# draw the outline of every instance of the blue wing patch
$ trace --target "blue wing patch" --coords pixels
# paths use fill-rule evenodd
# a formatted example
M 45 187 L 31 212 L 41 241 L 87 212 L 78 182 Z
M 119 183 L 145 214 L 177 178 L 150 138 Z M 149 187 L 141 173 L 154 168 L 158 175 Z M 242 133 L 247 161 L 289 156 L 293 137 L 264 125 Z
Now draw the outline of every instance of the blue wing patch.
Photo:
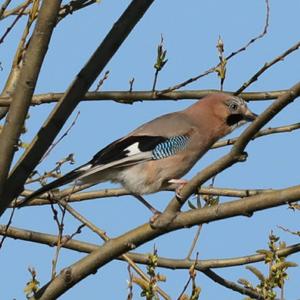
M 189 138 L 189 136 L 181 135 L 179 136 L 171 137 L 160 143 L 152 150 L 152 159 L 155 160 L 161 159 L 174 155 L 185 148 L 188 142 Z

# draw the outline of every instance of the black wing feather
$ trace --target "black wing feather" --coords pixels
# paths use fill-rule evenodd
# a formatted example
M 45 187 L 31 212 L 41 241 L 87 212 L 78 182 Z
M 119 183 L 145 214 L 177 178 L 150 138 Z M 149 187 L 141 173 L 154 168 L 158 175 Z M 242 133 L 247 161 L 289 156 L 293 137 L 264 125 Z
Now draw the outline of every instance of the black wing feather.
M 85 166 L 91 166 L 91 167 L 99 165 L 104 165 L 121 159 L 126 158 L 129 151 L 127 148 L 136 143 L 138 143 L 138 147 L 141 152 L 145 152 L 153 150 L 158 144 L 165 142 L 167 138 L 160 136 L 146 136 L 129 136 L 124 139 L 120 139 L 115 141 L 104 148 L 94 155 L 93 159 L 88 163 L 81 166 L 77 168 L 58 179 L 42 187 L 25 198 L 23 202 L 18 206 L 21 207 L 30 200 L 44 193 L 53 189 L 69 183 L 77 179 L 85 173 Z
M 141 152 L 151 151 L 159 144 L 167 140 L 167 138 L 160 136 L 148 136 L 143 135 L 139 136 L 129 136 L 124 139 L 120 139 L 110 144 L 98 152 L 89 163 L 93 165 L 97 165 L 105 164 L 125 158 L 129 152 L 129 151 L 125 149 L 138 142 L 138 147 Z

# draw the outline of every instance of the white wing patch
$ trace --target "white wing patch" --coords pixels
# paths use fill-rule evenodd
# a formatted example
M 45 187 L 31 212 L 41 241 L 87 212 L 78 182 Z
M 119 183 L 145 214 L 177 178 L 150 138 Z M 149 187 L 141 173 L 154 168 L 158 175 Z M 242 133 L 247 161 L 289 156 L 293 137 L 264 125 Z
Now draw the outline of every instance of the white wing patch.
M 92 166 L 92 164 L 86 164 L 84 165 L 77 170 L 78 171 L 85 171 L 89 170 Z
M 123 150 L 127 151 L 126 150 L 130 152 L 126 155 L 128 156 L 131 156 L 137 154 L 141 152 L 139 148 L 138 147 L 139 143 L 137 142 L 136 142 Z
M 80 180 L 84 179 L 86 177 L 99 172 L 109 169 L 109 168 L 120 167 L 128 166 L 136 164 L 140 162 L 152 160 L 152 154 L 151 150 L 146 152 L 140 152 L 134 155 L 123 158 L 119 160 L 115 161 L 105 164 L 92 166 L 89 170 L 86 170 L 86 172 L 77 178 Z

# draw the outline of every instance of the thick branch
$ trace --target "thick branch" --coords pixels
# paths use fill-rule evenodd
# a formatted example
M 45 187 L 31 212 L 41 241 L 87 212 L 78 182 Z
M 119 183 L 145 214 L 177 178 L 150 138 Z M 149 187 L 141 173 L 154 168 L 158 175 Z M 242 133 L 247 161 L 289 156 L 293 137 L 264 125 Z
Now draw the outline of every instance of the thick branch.
M 0 234 L 15 239 L 47 245 L 52 247 L 56 247 L 58 239 L 56 235 L 49 234 L 28 230 L 26 230 L 10 226 L 7 231 L 5 225 L 0 225 Z M 211 268 L 224 268 L 244 265 L 252 263 L 261 262 L 265 260 L 265 255 L 261 254 L 254 254 L 250 255 L 232 258 L 218 259 L 197 260 L 196 269 L 202 271 Z M 163 268 L 172 269 L 188 269 L 193 265 L 195 265 L 195 260 L 185 259 L 175 259 L 163 257 L 158 257 L 158 266 Z M 64 248 L 84 253 L 90 253 L 93 251 L 97 250 L 102 246 L 72 239 L 62 245 Z M 285 257 L 300 252 L 300 242 L 281 249 L 276 252 L 279 257 Z M 130 252 L 126 255 L 136 263 L 145 264 L 145 265 L 149 262 L 149 258 L 148 254 L 143 254 Z
M 5 124 L 1 132 L 0 139 L 0 195 L 1 199 L 0 210 L 2 213 L 9 203 L 3 196 L 7 187 L 9 187 L 5 181 L 6 181 L 17 143 L 28 111 L 41 67 L 48 48 L 53 29 L 56 23 L 58 11 L 60 6 L 61 0 L 44 0 L 41 7 L 40 13 L 38 17 L 36 25 L 29 43 L 27 51 L 25 52 L 24 63 L 21 70 L 19 79 L 12 97 L 12 103 L 8 112 Z
M 176 218 L 168 227 L 155 229 L 149 224 L 142 225 L 114 239 L 111 239 L 100 248 L 68 267 L 61 271 L 59 275 L 40 289 L 36 297 L 38 299 L 50 299 L 57 298 L 77 283 L 103 266 L 112 260 L 140 245 L 166 233 L 172 231 L 200 224 L 214 221 L 235 216 L 245 215 L 249 215 L 256 211 L 285 204 L 289 202 L 300 200 L 300 185 L 286 189 L 262 194 L 214 206 L 201 209 L 195 209 L 191 211 L 183 213 L 178 213 Z
M 9 204 L 20 192 L 27 178 L 34 169 L 70 115 L 94 81 L 124 41 L 134 27 L 150 6 L 154 0 L 133 0 L 126 10 L 112 28 L 106 37 L 83 68 L 78 74 L 75 79 L 42 127 L 26 151 L 17 164 L 9 177 L 6 191 L 0 207 L 0 215 L 3 213 Z
M 219 92 L 219 90 L 183 90 L 179 91 L 173 91 L 163 94 L 158 91 L 154 93 L 151 91 L 110 91 L 92 92 L 88 92 L 82 96 L 81 101 L 92 101 L 113 100 L 119 103 L 129 103 L 145 101 L 166 100 L 196 99 L 202 98 L 212 93 Z M 242 93 L 240 96 L 247 101 L 257 101 L 270 100 L 275 99 L 287 92 L 287 90 L 278 90 L 276 91 L 270 91 L 254 92 Z M 57 102 L 61 99 L 64 94 L 62 93 L 47 93 L 45 94 L 38 94 L 33 96 L 31 104 L 34 105 L 40 105 L 40 104 Z M 6 96 L 0 97 L 0 106 L 9 106 L 11 102 L 10 97 Z M 235 92 L 225 91 L 225 93 L 233 94 Z
M 237 162 L 245 160 L 246 156 L 243 152 L 246 146 L 260 129 L 277 114 L 297 97 L 300 95 L 300 82 L 291 88 L 288 92 L 281 96 L 266 109 L 239 137 L 232 148 L 230 152 L 197 174 L 181 191 L 181 197 L 180 201 L 177 197 L 173 198 L 165 210 L 165 211 L 156 221 L 154 225 L 159 227 L 163 226 L 167 226 L 169 222 L 172 222 L 172 219 L 176 217 L 176 213 L 181 209 L 186 200 L 192 193 L 196 191 L 197 187 L 202 185 L 206 181 L 213 176 L 236 163 Z

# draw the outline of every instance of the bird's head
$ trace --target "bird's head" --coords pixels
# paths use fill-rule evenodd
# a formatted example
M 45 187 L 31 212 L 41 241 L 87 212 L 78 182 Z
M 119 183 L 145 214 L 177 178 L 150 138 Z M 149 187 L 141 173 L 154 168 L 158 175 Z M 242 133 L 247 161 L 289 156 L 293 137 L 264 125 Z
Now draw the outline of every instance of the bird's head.
M 211 103 L 214 113 L 216 117 L 227 125 L 231 130 L 231 131 L 247 122 L 252 121 L 256 119 L 257 115 L 251 111 L 248 107 L 246 102 L 242 98 L 226 94 L 221 93 L 217 94 L 211 96 Z
M 246 103 L 242 98 L 228 94 L 222 93 L 214 93 L 205 97 L 186 109 L 185 111 L 193 121 L 201 127 L 206 126 L 208 130 L 212 128 L 215 132 L 215 135 L 220 137 L 226 135 L 231 132 L 236 128 L 248 122 L 256 119 L 257 115 L 251 111 L 248 107 Z

